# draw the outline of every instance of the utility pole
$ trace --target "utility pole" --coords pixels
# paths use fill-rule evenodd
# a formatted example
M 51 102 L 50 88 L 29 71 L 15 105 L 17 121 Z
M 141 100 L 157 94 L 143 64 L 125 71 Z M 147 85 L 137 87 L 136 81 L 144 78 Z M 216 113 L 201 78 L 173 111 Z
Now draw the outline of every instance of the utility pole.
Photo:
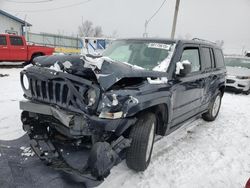
M 27 27 L 28 29 L 26 20 L 27 19 L 27 15 L 25 15 L 25 38 L 28 42 L 28 30 Z
M 145 22 L 144 28 L 145 26 L 144 34 L 143 32 L 143 37 L 146 38 L 148 37 L 147 28 L 149 21 L 147 19 Z
M 175 35 L 176 28 L 177 22 L 178 13 L 179 9 L 180 0 L 176 0 L 176 4 L 175 9 L 174 18 L 173 22 L 171 35 L 171 39 L 174 39 Z

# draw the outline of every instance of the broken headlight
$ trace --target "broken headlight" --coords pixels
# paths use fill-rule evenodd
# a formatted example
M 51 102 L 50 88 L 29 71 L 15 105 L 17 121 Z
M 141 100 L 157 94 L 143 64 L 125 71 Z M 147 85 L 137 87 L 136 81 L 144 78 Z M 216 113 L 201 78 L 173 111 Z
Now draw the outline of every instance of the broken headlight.
M 86 96 L 87 94 L 86 98 L 87 97 L 88 106 L 93 106 L 95 104 L 97 96 L 95 89 L 91 88 L 87 91 Z
M 122 118 L 123 114 L 123 112 L 119 111 L 121 112 L 107 112 L 103 111 L 105 112 L 101 112 L 99 116 L 99 118 L 108 119 L 117 119 Z
M 124 103 L 120 101 L 120 102 L 118 101 L 117 96 L 116 94 L 111 94 L 113 95 L 110 95 L 105 98 L 106 100 L 103 104 L 103 108 L 99 116 L 99 118 L 108 119 L 115 119 L 122 118 L 123 116 L 122 108 Z

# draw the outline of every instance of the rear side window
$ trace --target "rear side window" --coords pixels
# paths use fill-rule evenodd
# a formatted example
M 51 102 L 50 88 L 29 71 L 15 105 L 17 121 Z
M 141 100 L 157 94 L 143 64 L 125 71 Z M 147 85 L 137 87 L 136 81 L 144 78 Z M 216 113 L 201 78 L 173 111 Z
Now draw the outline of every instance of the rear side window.
M 224 57 L 221 50 L 217 49 L 214 49 L 215 63 L 217 68 L 220 68 L 225 66 L 224 59 Z
M 212 68 L 212 60 L 210 50 L 209 48 L 203 47 L 202 49 L 204 57 L 204 69 L 207 70 Z
M 21 37 L 18 37 L 12 36 L 11 35 L 10 40 L 11 45 L 18 46 L 23 46 L 23 41 Z
M 183 54 L 182 52 L 181 62 L 184 61 L 189 61 L 191 64 L 191 72 L 196 72 L 201 70 L 200 59 L 199 53 L 199 49 L 197 48 L 186 48 L 188 49 L 184 49 Z
M 0 45 L 7 45 L 6 37 L 4 36 L 0 36 Z

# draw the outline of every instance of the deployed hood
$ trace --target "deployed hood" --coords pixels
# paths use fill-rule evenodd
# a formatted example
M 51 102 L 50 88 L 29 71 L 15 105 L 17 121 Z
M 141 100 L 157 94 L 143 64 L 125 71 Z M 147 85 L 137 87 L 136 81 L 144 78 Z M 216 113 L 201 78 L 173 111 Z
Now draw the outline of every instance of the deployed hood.
M 127 63 L 116 62 L 106 57 L 99 57 L 97 58 L 84 56 L 84 57 L 80 56 L 64 55 L 53 55 L 55 56 L 39 57 L 34 60 L 36 66 L 45 67 L 58 71 L 61 71 L 80 76 L 90 80 L 96 80 L 99 84 L 103 90 L 108 90 L 112 86 L 119 81 L 124 78 L 145 78 L 145 79 L 149 78 L 153 80 L 161 78 L 167 78 L 167 72 L 162 72 L 146 70 L 142 68 L 135 66 L 131 65 Z
M 250 69 L 241 67 L 232 67 L 228 66 L 226 67 L 227 69 L 227 74 L 233 76 L 250 76 Z

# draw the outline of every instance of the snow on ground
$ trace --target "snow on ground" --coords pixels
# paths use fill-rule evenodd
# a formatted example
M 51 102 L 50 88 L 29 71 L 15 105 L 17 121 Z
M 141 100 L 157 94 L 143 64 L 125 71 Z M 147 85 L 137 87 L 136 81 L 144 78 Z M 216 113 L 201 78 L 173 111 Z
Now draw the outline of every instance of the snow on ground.
M 10 76 L 0 77 L 0 139 L 3 140 L 10 140 L 18 138 L 24 134 L 24 132 L 22 129 L 22 125 L 20 119 L 19 101 L 23 99 L 23 93 L 20 84 L 19 79 L 20 77 L 19 72 L 23 69 L 12 68 L 14 69 L 0 69 L 0 74 L 4 74 L 3 75 L 7 74 Z
M 126 167 L 125 162 L 113 169 L 110 176 L 99 188 L 110 188 L 119 186 L 121 188 L 139 187 L 142 188 L 228 188 L 243 188 L 245 184 L 250 176 L 250 96 L 238 95 L 230 94 L 226 93 L 223 99 L 221 110 L 217 120 L 209 123 L 199 119 L 155 143 L 153 154 L 150 165 L 146 171 L 141 173 L 136 173 L 130 170 Z
M 99 188 L 129 188 L 133 187 L 144 188 L 222 188 L 242 188 L 250 176 L 250 96 L 230 94 L 226 93 L 223 99 L 221 111 L 217 120 L 211 123 L 206 122 L 200 119 L 190 123 L 168 136 L 156 141 L 150 166 L 145 172 L 136 173 L 129 169 L 124 162 L 113 168 L 110 175 Z M 0 140 L 11 140 L 20 137 L 24 134 L 20 120 L 20 113 L 18 101 L 23 99 L 22 92 L 19 82 L 19 73 L 21 69 L 12 68 L 14 69 L 0 69 L 0 74 L 9 74 L 9 77 L 0 77 L 0 95 Z

